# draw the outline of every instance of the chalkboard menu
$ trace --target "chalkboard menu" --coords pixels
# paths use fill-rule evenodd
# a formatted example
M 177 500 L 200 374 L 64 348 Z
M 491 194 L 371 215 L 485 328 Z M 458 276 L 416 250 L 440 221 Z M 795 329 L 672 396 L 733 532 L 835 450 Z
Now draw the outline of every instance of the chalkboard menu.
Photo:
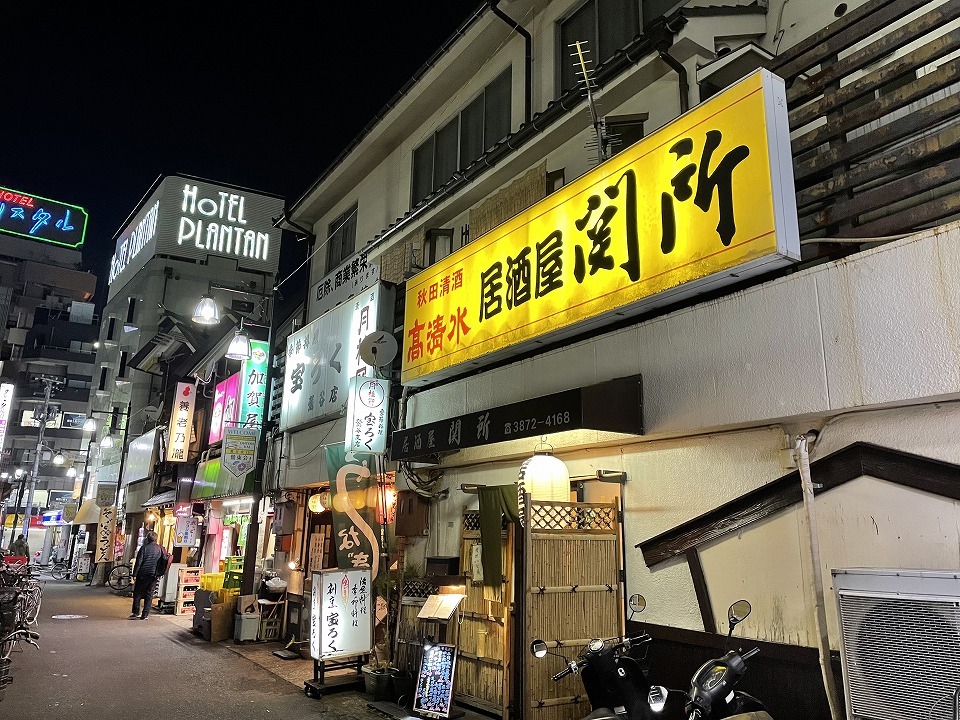
M 457 649 L 455 645 L 437 644 L 424 650 L 413 705 L 414 712 L 433 717 L 450 717 L 454 674 L 456 662 Z

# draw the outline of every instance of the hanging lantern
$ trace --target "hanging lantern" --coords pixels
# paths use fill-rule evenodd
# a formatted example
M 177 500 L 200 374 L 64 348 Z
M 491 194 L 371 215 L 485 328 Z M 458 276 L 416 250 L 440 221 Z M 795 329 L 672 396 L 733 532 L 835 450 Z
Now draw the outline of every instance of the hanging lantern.
M 525 461 L 522 465 L 519 472 L 519 481 L 530 495 L 533 501 L 563 501 L 568 502 L 570 498 L 570 484 L 569 473 L 566 466 L 561 460 L 550 453 L 542 452 L 536 452 L 533 456 Z
M 317 493 L 310 496 L 308 500 L 308 507 L 311 512 L 316 513 L 320 513 L 324 511 L 324 507 L 321 498 L 322 493 Z
M 332 509 L 332 498 L 331 493 L 329 489 L 325 489 L 318 494 L 320 504 L 324 510 L 328 510 Z

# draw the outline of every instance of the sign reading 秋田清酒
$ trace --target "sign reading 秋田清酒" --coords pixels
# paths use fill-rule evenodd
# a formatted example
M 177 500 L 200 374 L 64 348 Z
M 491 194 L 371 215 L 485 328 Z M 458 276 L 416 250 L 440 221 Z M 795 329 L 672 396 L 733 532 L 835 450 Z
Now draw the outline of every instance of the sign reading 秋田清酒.
M 402 383 L 416 385 L 457 374 L 465 362 L 491 362 L 529 349 L 532 342 L 552 341 L 574 334 L 586 324 L 601 325 L 608 318 L 628 316 L 799 260 L 799 246 L 785 94 L 782 80 L 761 69 L 409 280 L 406 291 Z
M 13 235 L 37 241 L 65 246 L 71 248 L 78 248 L 83 245 L 88 217 L 86 210 L 82 207 L 0 187 L 0 234 Z
M 166 457 L 167 462 L 187 462 L 187 452 L 191 438 L 192 425 L 196 393 L 194 384 L 190 383 L 178 382 L 168 429 Z

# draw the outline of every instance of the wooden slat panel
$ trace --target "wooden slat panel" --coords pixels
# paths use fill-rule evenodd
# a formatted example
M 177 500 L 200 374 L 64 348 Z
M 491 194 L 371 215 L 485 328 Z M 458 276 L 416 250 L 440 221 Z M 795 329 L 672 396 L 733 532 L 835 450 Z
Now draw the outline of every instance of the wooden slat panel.
M 920 138 L 885 155 L 855 167 L 843 174 L 797 191 L 797 207 L 803 207 L 817 201 L 822 201 L 835 194 L 878 179 L 890 173 L 892 167 L 905 170 L 912 165 L 925 161 L 947 150 L 956 149 L 960 144 L 960 126 L 954 125 L 943 129 L 935 134 Z
M 846 133 L 882 117 L 917 100 L 921 99 L 956 82 L 960 68 L 960 59 L 956 59 L 939 67 L 936 71 L 927 74 L 911 83 L 885 95 L 875 102 L 844 115 L 837 121 L 827 123 L 792 140 L 793 155 L 810 150 L 835 139 L 842 139 Z
M 920 17 L 882 36 L 865 47 L 853 52 L 825 68 L 805 82 L 792 84 L 786 96 L 791 107 L 797 106 L 823 92 L 825 88 L 847 75 L 854 73 L 870 63 L 892 53 L 926 33 L 936 29 L 960 16 L 960 0 L 951 0 L 943 5 L 932 9 Z
M 935 39 L 835 91 L 828 91 L 818 100 L 791 111 L 789 117 L 790 127 L 798 127 L 806 124 L 845 104 L 861 98 L 892 81 L 940 59 L 960 48 L 960 28 Z M 960 16 L 960 6 L 956 12 Z
M 944 219 L 960 213 L 960 194 L 953 193 L 941 198 L 924 203 L 842 232 L 838 233 L 837 237 L 862 237 L 898 235 L 926 225 L 931 225 Z
M 880 30 L 925 4 L 922 0 L 874 0 L 865 4 L 784 52 L 772 69 L 780 76 L 788 80 L 818 64 L 822 58 L 833 55 Z
M 850 201 L 837 203 L 800 220 L 800 233 L 804 234 L 846 221 L 856 219 L 859 215 L 919 194 L 928 190 L 936 190 L 948 182 L 960 176 L 960 159 L 952 159 L 911 175 L 885 184 L 860 193 Z M 867 225 L 861 225 L 850 231 L 857 236 L 862 236 L 866 229 Z
M 803 181 L 815 174 L 823 174 L 868 155 L 876 156 L 878 148 L 885 147 L 960 116 L 960 94 L 953 94 L 906 116 L 893 121 L 850 141 L 838 145 L 809 159 L 794 163 L 794 180 L 800 188 L 804 185 Z

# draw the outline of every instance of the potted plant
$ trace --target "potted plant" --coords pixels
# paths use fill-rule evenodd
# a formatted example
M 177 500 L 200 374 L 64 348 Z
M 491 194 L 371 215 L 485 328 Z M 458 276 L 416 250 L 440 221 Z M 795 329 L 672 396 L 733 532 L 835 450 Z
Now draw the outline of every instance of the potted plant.
M 391 666 L 388 662 L 377 659 L 361 668 L 364 677 L 365 691 L 372 696 L 374 701 L 388 701 L 393 700 L 393 689 L 392 678 L 399 672 L 397 668 Z

